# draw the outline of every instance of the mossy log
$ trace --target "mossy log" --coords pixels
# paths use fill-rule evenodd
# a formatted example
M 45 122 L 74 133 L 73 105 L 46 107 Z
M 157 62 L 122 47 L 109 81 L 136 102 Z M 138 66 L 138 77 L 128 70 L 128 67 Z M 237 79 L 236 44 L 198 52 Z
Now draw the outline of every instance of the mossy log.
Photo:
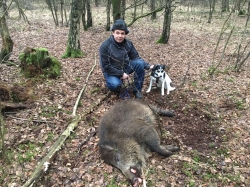
M 26 77 L 35 77 L 43 75 L 44 77 L 55 78 L 60 75 L 61 65 L 61 63 L 54 57 L 49 55 L 48 49 L 44 48 L 37 48 L 37 49 L 27 47 L 24 51 L 24 52 L 19 55 L 19 58 L 21 62 L 21 67 L 22 71 Z

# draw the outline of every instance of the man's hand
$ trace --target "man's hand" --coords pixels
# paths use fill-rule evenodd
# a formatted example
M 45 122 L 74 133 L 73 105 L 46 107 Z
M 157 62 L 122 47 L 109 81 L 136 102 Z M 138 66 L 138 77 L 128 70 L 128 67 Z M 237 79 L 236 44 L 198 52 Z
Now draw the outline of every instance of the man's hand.
M 154 65 L 151 65 L 150 68 L 151 71 L 154 67 Z
M 123 75 L 121 79 L 128 79 L 129 77 L 129 75 L 125 73 L 123 73 Z

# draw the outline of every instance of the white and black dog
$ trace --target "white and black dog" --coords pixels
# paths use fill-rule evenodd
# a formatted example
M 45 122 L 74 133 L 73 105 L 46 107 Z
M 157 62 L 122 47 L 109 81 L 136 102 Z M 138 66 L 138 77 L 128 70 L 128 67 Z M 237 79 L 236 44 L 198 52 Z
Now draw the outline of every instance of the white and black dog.
M 149 93 L 151 90 L 153 83 L 157 84 L 157 87 L 161 87 L 161 95 L 164 95 L 164 89 L 167 89 L 167 94 L 171 93 L 169 92 L 175 90 L 175 89 L 176 88 L 171 86 L 172 81 L 171 80 L 165 71 L 165 65 L 154 65 L 154 66 L 151 73 L 150 80 L 150 84 L 148 90 L 147 89 L 146 93 Z

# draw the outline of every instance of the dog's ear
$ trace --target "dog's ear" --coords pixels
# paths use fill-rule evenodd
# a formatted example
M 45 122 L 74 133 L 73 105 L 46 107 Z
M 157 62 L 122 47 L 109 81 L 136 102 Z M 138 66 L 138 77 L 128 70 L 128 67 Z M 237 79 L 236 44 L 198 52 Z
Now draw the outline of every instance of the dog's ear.
M 162 66 L 165 71 L 165 66 L 166 68 L 165 64 Z
M 154 65 L 154 66 L 152 70 L 153 71 L 155 71 L 158 67 L 158 65 Z

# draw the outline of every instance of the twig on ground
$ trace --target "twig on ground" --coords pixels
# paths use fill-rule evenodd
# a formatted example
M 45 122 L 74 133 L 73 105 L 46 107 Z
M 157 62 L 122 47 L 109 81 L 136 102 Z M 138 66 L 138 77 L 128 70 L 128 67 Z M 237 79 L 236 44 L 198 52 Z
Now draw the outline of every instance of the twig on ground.
M 11 118 L 24 121 L 29 121 L 41 123 L 52 123 L 52 121 L 36 120 L 33 120 L 21 118 L 16 117 L 9 115 L 4 114 L 6 115 L 4 116 Z

